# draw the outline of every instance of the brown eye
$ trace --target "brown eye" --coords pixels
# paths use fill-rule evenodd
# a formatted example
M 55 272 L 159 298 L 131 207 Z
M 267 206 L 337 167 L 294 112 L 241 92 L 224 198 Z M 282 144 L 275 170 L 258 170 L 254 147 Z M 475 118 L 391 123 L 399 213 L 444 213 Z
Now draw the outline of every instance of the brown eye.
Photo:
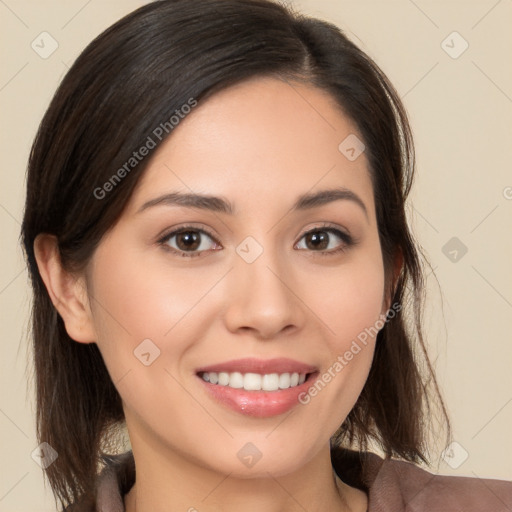
M 311 232 L 305 235 L 306 239 L 306 244 L 307 248 L 324 250 L 327 248 L 330 238 L 328 234 L 324 231 L 318 231 L 314 232 Z
M 211 250 L 213 246 L 218 246 L 218 244 L 212 235 L 201 229 L 190 227 L 183 227 L 166 235 L 159 240 L 159 244 L 164 246 L 171 251 L 185 257 L 190 257 L 199 256 L 204 252 Z
M 346 250 L 355 243 L 351 236 L 335 228 L 330 227 L 328 228 L 317 228 L 306 233 L 302 237 L 305 241 L 305 247 L 298 247 L 301 249 L 305 249 L 325 255 L 331 255 Z M 336 243 L 336 238 L 340 239 L 342 243 Z
M 185 231 L 187 232 L 182 232 L 176 235 L 176 244 L 180 250 L 196 250 L 200 245 L 201 240 L 201 236 L 197 232 L 189 231 Z

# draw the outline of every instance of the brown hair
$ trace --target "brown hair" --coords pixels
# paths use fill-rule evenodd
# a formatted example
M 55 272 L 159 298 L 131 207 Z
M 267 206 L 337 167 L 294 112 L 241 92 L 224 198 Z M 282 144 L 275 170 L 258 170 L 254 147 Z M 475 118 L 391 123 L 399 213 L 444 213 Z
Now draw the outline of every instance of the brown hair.
M 217 91 L 248 78 L 263 75 L 306 82 L 329 92 L 362 134 L 371 173 L 388 292 L 393 302 L 412 312 L 409 326 L 404 312 L 387 322 L 377 337 L 373 365 L 359 399 L 333 439 L 333 443 L 356 444 L 362 451 L 375 441 L 386 454 L 414 462 L 427 461 L 427 421 L 431 411 L 430 385 L 434 391 L 449 433 L 449 422 L 422 338 L 421 319 L 424 284 L 418 249 L 408 228 L 404 205 L 412 183 L 415 163 L 413 142 L 406 112 L 395 89 L 378 66 L 333 24 L 304 16 L 269 0 L 160 0 L 143 6 L 112 25 L 85 48 L 60 84 L 41 123 L 30 154 L 27 179 L 27 195 L 21 235 L 34 295 L 31 324 L 35 365 L 38 439 L 49 443 L 60 455 L 45 471 L 56 497 L 65 506 L 92 492 L 106 437 L 124 418 L 120 397 L 107 371 L 96 344 L 76 343 L 70 338 L 38 272 L 33 245 L 38 233 L 55 234 L 63 267 L 71 272 L 82 272 L 106 232 L 114 226 L 150 159 L 143 159 L 102 199 L 94 191 L 113 176 L 161 123 L 192 98 L 199 102 Z M 393 258 L 400 251 L 404 261 L 398 280 L 393 284 Z

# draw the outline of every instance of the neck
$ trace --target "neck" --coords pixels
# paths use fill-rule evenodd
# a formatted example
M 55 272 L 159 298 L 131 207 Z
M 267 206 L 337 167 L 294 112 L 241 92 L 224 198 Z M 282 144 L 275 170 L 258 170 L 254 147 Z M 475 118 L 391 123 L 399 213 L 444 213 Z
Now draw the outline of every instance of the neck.
M 231 512 L 243 510 L 245 512 L 259 512 L 263 510 L 270 512 L 313 512 L 317 511 L 328 512 L 366 511 L 366 494 L 343 483 L 333 471 L 330 458 L 330 450 L 327 446 L 305 465 L 288 474 L 277 477 L 268 473 L 266 477 L 250 478 L 238 478 L 230 474 L 221 474 L 203 466 L 194 463 L 175 452 L 152 451 L 148 446 L 138 446 L 132 442 L 132 447 L 136 465 L 136 483 L 125 497 L 126 512 L 166 512 L 170 510 L 181 510 L 191 512 Z

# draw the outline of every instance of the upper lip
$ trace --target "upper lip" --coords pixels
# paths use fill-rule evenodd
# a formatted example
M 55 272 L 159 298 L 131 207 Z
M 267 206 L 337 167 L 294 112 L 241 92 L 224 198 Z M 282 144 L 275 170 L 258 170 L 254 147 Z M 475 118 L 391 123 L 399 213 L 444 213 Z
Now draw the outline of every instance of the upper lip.
M 233 372 L 262 374 L 281 373 L 311 373 L 317 370 L 314 366 L 287 358 L 277 358 L 265 360 L 254 358 L 244 358 L 242 359 L 232 360 L 212 365 L 199 368 L 195 371 L 198 373 L 209 372 Z

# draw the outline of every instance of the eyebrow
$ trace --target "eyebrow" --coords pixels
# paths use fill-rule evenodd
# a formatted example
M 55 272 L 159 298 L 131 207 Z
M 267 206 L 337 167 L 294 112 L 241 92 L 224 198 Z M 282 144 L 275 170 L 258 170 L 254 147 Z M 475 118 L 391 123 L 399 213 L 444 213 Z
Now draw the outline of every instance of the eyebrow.
M 137 214 L 156 206 L 180 206 L 205 210 L 233 215 L 236 212 L 234 206 L 224 198 L 216 196 L 193 193 L 174 192 L 170 192 L 145 202 L 139 209 Z M 368 212 L 365 204 L 359 196 L 352 191 L 341 186 L 340 188 L 323 190 L 317 192 L 304 194 L 299 197 L 292 207 L 290 211 L 302 211 L 318 207 L 339 200 L 347 200 L 352 202 L 360 207 L 368 219 Z

